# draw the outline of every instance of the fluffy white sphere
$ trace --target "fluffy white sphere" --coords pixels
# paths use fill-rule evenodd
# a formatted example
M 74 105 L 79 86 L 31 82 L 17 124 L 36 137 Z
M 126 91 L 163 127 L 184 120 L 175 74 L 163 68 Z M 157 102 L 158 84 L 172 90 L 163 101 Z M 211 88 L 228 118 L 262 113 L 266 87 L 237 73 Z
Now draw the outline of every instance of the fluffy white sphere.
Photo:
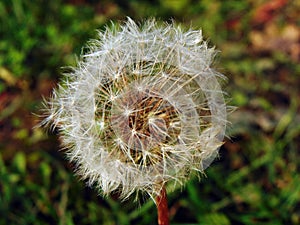
M 65 80 L 55 91 L 47 106 L 48 114 L 43 123 L 52 125 L 59 128 L 64 146 L 68 149 L 67 153 L 71 161 L 76 162 L 78 174 L 88 179 L 89 184 L 96 184 L 105 195 L 117 190 L 124 199 L 136 191 L 145 191 L 151 196 L 157 195 L 164 184 L 169 181 L 173 181 L 177 184 L 184 184 L 194 170 L 201 172 L 208 167 L 218 153 L 218 148 L 222 145 L 226 124 L 226 107 L 221 89 L 218 80 L 224 77 L 212 69 L 210 64 L 216 52 L 203 41 L 201 31 L 188 30 L 184 31 L 178 26 L 171 24 L 158 25 L 154 20 L 147 21 L 139 26 L 129 18 L 123 25 L 110 27 L 99 33 L 99 39 L 90 41 L 88 53 L 82 56 L 81 60 L 71 73 L 65 75 Z

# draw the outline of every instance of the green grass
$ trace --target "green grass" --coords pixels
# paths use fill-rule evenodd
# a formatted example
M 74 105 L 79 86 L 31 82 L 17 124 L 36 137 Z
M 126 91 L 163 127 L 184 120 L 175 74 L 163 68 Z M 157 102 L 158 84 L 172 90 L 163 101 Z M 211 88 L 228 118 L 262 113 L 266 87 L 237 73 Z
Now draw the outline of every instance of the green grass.
M 300 143 L 300 104 L 299 100 L 300 72 L 299 55 L 292 50 L 299 46 L 299 33 L 294 29 L 300 22 L 299 17 L 300 5 L 293 0 L 281 8 L 274 9 L 269 19 L 255 22 L 261 6 L 265 1 L 256 0 L 234 1 L 207 0 L 199 1 L 186 0 L 162 1 L 140 1 L 132 0 L 125 3 L 118 1 L 89 1 L 79 4 L 59 0 L 49 1 L 9 1 L 5 0 L 0 2 L 0 178 L 0 224 L 67 224 L 102 224 L 107 225 L 156 224 L 156 207 L 150 199 L 142 199 L 140 203 L 134 203 L 130 200 L 120 203 L 115 196 L 103 199 L 94 188 L 85 187 L 85 183 L 73 175 L 73 165 L 68 164 L 63 151 L 59 151 L 59 142 L 55 134 L 47 135 L 40 129 L 32 129 L 39 119 L 34 115 L 40 107 L 42 96 L 47 97 L 59 79 L 62 66 L 75 65 L 76 59 L 87 40 L 96 37 L 96 29 L 100 29 L 111 20 L 117 21 L 129 16 L 136 19 L 155 17 L 165 20 L 175 19 L 185 25 L 203 29 L 204 36 L 221 51 L 218 56 L 215 64 L 218 70 L 227 75 L 228 80 L 225 86 L 229 99 L 229 104 L 239 107 L 228 116 L 232 123 L 228 129 L 229 138 L 220 150 L 220 157 L 206 170 L 206 174 L 200 181 L 196 178 L 190 180 L 183 189 L 169 193 L 169 204 L 171 215 L 171 224 L 227 225 L 252 224 L 273 225 L 300 224 Z M 263 38 L 265 45 L 259 45 L 259 38 Z

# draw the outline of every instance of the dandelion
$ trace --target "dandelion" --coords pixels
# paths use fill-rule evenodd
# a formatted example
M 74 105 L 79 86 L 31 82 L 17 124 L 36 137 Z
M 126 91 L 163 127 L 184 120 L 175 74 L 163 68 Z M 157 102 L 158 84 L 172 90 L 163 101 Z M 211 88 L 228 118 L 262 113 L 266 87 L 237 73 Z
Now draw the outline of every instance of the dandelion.
M 218 154 L 218 149 L 222 145 L 226 123 L 226 106 L 218 80 L 225 77 L 212 69 L 211 65 L 215 52 L 202 38 L 202 31 L 184 30 L 174 24 L 159 25 L 154 19 L 146 21 L 140 25 L 129 19 L 120 26 L 114 25 L 99 34 L 99 38 L 89 42 L 87 53 L 83 55 L 77 67 L 65 75 L 65 79 L 53 93 L 52 97 L 47 103 L 47 115 L 42 124 L 52 126 L 59 129 L 63 144 L 71 161 L 75 162 L 77 167 L 76 172 L 87 181 L 89 185 L 95 185 L 105 196 L 117 191 L 122 199 L 128 198 L 131 194 L 141 192 L 148 193 L 157 203 L 160 224 L 168 224 L 166 217 L 166 195 L 165 186 L 167 182 L 173 186 L 183 185 L 193 175 L 193 171 L 203 172 Z

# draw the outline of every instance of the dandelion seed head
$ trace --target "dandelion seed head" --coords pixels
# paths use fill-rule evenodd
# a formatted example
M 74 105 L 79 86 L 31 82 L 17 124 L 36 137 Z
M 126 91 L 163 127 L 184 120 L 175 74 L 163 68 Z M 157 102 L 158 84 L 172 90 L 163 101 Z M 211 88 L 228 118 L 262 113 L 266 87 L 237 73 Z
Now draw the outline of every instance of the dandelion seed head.
M 53 93 L 53 97 L 48 101 L 48 117 L 42 122 L 59 128 L 64 146 L 71 161 L 75 162 L 77 166 L 76 172 L 87 180 L 90 185 L 95 184 L 105 195 L 117 191 L 121 194 L 121 198 L 125 198 L 137 191 L 147 192 L 152 197 L 157 195 L 165 182 L 172 182 L 182 186 L 190 177 L 193 171 L 202 171 L 210 165 L 218 153 L 218 149 L 222 145 L 226 124 L 226 106 L 218 80 L 225 78 L 210 67 L 216 51 L 203 40 L 201 31 L 185 30 L 174 24 L 159 25 L 155 20 L 149 20 L 139 25 L 129 18 L 126 22 L 119 26 L 114 26 L 103 31 L 99 32 L 99 39 L 90 41 L 88 47 L 88 53 L 82 56 L 81 60 L 71 73 L 65 75 L 66 79 Z

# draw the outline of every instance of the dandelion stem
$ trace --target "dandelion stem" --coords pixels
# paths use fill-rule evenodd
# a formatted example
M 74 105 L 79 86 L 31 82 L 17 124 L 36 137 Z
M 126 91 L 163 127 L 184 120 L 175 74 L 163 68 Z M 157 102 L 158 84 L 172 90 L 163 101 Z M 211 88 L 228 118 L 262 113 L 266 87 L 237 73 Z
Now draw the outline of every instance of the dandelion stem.
M 158 224 L 161 225 L 169 225 L 169 214 L 168 207 L 167 196 L 165 187 L 163 187 L 161 191 L 159 196 L 157 196 L 156 201 L 158 216 Z

